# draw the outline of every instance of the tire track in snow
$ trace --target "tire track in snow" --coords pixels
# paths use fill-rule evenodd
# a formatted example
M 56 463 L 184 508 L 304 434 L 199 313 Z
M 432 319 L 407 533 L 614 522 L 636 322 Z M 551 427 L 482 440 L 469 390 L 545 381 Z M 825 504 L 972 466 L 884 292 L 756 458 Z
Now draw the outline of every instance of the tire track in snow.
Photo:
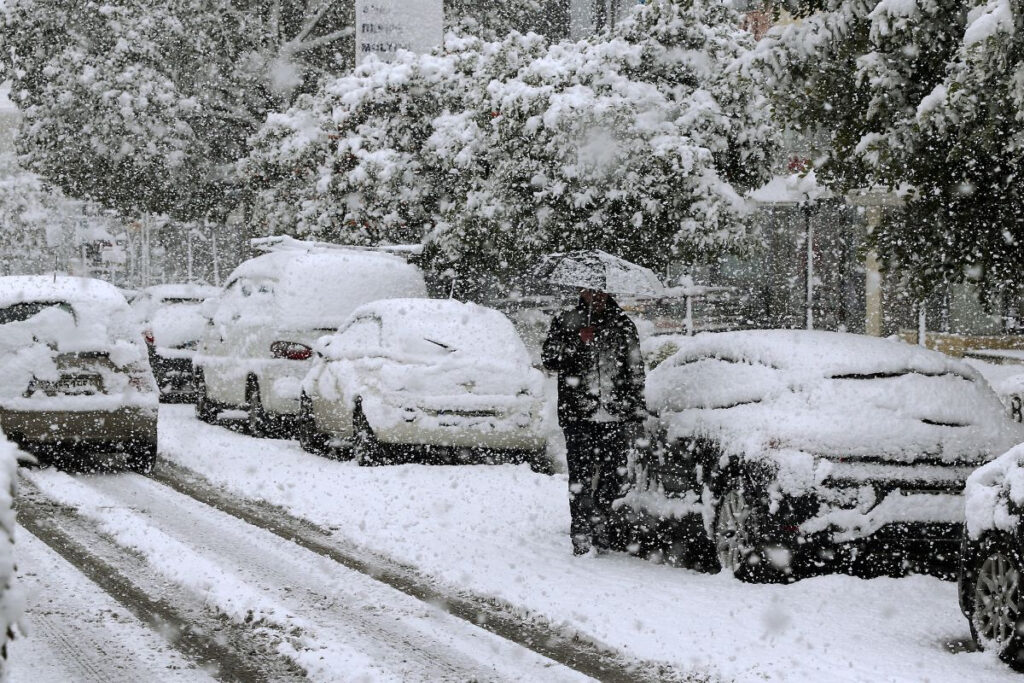
M 313 680 L 420 680 L 425 681 L 580 680 L 584 677 L 513 643 L 505 641 L 367 577 L 157 483 L 136 475 L 71 477 L 56 471 L 28 475 L 42 494 L 73 507 L 104 534 L 143 557 L 150 571 L 194 594 L 238 624 L 248 624 L 278 634 L 277 650 L 304 668 Z
M 501 680 L 581 680 L 583 676 L 465 622 L 323 557 L 148 479 L 136 477 L 91 477 L 79 480 L 113 502 L 130 509 L 173 539 L 213 561 L 216 566 L 302 619 L 282 619 L 285 628 L 294 620 L 299 632 L 296 637 L 314 645 L 296 659 L 316 678 L 335 680 L 342 671 L 349 677 L 357 672 L 389 679 L 438 681 Z M 332 664 L 329 652 L 316 649 L 330 643 L 339 643 L 341 652 L 358 652 L 360 663 Z M 316 658 L 325 662 L 317 671 Z
M 522 609 L 499 600 L 450 591 L 411 568 L 340 539 L 309 521 L 294 516 L 282 509 L 263 502 L 244 499 L 215 486 L 199 474 L 161 457 L 150 478 L 183 494 L 377 580 L 423 602 L 439 607 L 452 615 L 592 678 L 609 683 L 631 683 L 712 680 L 709 676 L 684 674 L 665 665 L 625 659 L 609 649 L 591 641 L 572 630 L 564 630 L 540 617 L 533 617 Z
M 61 556 L 142 622 L 161 635 L 177 650 L 200 665 L 218 680 L 242 683 L 300 680 L 303 674 L 292 663 L 273 652 L 269 640 L 247 628 L 236 627 L 195 601 L 194 597 L 155 577 L 138 555 L 115 544 L 73 509 L 47 499 L 24 471 L 19 478 L 19 493 L 16 504 L 18 524 Z
M 105 683 L 133 683 L 141 680 L 194 683 L 213 680 L 169 646 L 163 638 L 127 614 L 123 608 L 42 541 L 21 529 L 17 539 L 18 582 L 28 592 L 25 619 L 26 631 L 9 644 L 8 674 L 13 683 L 33 681 L 67 681 Z

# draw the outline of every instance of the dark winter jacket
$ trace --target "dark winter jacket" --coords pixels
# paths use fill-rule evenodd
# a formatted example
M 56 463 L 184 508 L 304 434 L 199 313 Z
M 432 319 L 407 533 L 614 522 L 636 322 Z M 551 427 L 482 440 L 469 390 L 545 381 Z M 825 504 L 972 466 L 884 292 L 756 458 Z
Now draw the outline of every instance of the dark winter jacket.
M 644 418 L 644 401 L 643 394 L 645 375 L 636 327 L 617 304 L 609 300 L 602 313 L 591 312 L 588 304 L 581 300 L 575 308 L 560 313 L 554 317 L 542 353 L 545 368 L 558 373 L 558 415 L 561 426 L 583 421 L 638 421 Z M 593 340 L 585 344 L 583 329 L 593 327 Z

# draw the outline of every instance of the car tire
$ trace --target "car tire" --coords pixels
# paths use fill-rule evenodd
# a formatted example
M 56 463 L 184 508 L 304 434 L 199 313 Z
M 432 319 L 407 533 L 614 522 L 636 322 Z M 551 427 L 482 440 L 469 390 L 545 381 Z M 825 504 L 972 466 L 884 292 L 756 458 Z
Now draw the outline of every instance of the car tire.
M 130 444 L 127 451 L 126 468 L 130 471 L 142 474 L 149 474 L 155 466 L 157 454 L 157 446 L 156 442 L 146 442 L 139 444 Z
M 361 404 L 357 403 L 353 415 L 353 456 L 359 466 L 375 466 L 388 464 L 385 446 L 378 440 L 362 410 Z
M 306 394 L 302 393 L 300 397 L 300 406 L 297 430 L 298 441 L 303 450 L 318 455 L 330 455 L 332 452 L 327 435 L 318 429 L 312 413 L 311 401 Z
M 277 434 L 270 417 L 263 407 L 259 385 L 255 377 L 250 377 L 247 381 L 245 394 L 248 411 L 247 425 L 249 435 L 258 438 L 274 438 Z
M 204 374 L 202 370 L 197 370 L 195 376 L 196 390 L 195 407 L 197 418 L 201 421 L 212 424 L 217 418 L 219 412 L 216 406 L 208 396 L 206 383 Z
M 555 472 L 552 461 L 548 456 L 546 447 L 530 451 L 526 455 L 526 461 L 529 465 L 531 470 L 535 473 L 552 476 Z
M 995 651 L 1000 659 L 1018 671 L 1024 671 L 1024 594 L 1024 562 L 1021 553 L 1012 539 L 1000 536 L 990 536 L 983 541 L 980 552 L 975 555 L 974 578 L 971 593 L 972 606 L 970 620 L 972 634 L 980 647 L 985 650 Z
M 730 571 L 738 580 L 753 583 L 779 583 L 788 581 L 791 574 L 775 566 L 770 562 L 761 534 L 761 519 L 766 512 L 760 498 L 751 491 L 741 477 L 733 477 L 725 486 L 717 507 L 710 539 L 714 545 L 715 553 L 722 570 Z

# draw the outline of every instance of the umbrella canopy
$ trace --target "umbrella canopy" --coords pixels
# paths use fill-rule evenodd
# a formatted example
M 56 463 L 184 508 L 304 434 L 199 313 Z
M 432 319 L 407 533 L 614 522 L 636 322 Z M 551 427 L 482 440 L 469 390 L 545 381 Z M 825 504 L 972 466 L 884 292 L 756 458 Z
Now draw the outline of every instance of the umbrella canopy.
M 552 284 L 583 289 L 590 289 L 618 295 L 641 296 L 661 296 L 664 292 L 664 287 L 652 270 L 617 257 L 601 250 L 585 250 L 546 255 L 537 270 L 537 275 Z

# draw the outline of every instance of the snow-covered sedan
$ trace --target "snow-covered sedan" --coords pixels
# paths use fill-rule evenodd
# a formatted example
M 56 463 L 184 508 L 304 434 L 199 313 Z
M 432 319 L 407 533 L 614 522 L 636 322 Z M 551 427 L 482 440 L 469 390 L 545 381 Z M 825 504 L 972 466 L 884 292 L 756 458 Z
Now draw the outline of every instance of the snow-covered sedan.
M 724 568 L 747 580 L 783 580 L 806 568 L 872 547 L 891 558 L 913 549 L 955 560 L 963 519 L 962 487 L 971 471 L 1024 439 L 1024 428 L 1009 419 L 995 394 L 975 369 L 942 354 L 894 341 L 841 333 L 775 330 L 703 334 L 679 342 L 681 348 L 649 374 L 646 389 L 652 447 L 636 465 L 636 485 L 625 501 L 638 528 L 668 547 L 707 551 Z M 698 531 L 689 538 L 673 537 L 688 527 L 679 520 L 699 515 Z
M 1021 591 L 1024 578 L 1024 455 L 1024 445 L 1019 445 L 994 461 L 978 469 L 968 479 L 965 492 L 966 506 L 966 522 L 960 560 L 959 585 L 960 605 L 971 626 L 971 631 L 976 641 L 982 648 L 995 651 L 999 657 L 1018 670 L 1024 670 L 1024 595 Z
M 400 256 L 372 251 L 323 247 L 291 240 L 275 250 L 242 263 L 230 275 L 215 307 L 194 362 L 197 387 L 196 407 L 199 418 L 211 422 L 222 409 L 246 409 L 251 434 L 270 437 L 291 429 L 299 412 L 299 387 L 312 362 L 314 342 L 321 336 L 334 332 L 359 305 L 384 298 L 428 296 L 421 271 Z
M 158 394 L 140 329 L 122 294 L 109 283 L 91 279 L 56 276 L 13 276 L 0 278 L 0 427 L 6 436 L 27 449 L 62 460 L 80 452 L 116 450 L 126 454 L 128 468 L 144 472 L 152 468 L 156 456 Z
M 218 295 L 221 289 L 215 287 L 192 284 L 165 284 L 146 288 L 137 294 L 131 305 L 144 329 L 144 335 L 149 351 L 150 361 L 162 398 L 191 399 L 196 391 L 192 371 L 193 357 L 208 323 L 202 309 L 204 302 Z
M 374 302 L 358 309 L 339 332 L 320 341 L 317 361 L 303 383 L 300 441 L 307 450 L 351 455 L 363 466 L 415 459 L 430 462 L 506 461 L 530 463 L 537 470 L 547 470 L 543 374 L 531 366 L 529 354 L 511 322 L 500 312 L 476 305 L 449 300 L 398 299 Z

